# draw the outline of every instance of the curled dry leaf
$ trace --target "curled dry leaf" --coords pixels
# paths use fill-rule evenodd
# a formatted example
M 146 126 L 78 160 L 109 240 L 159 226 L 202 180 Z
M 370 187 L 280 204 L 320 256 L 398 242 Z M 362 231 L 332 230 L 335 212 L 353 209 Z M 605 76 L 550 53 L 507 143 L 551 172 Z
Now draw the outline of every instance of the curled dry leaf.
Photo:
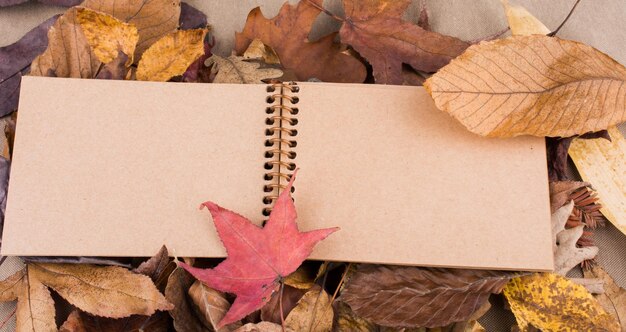
M 524 330 L 530 325 L 545 331 L 607 331 L 618 332 L 620 328 L 618 322 L 610 316 L 584 287 L 576 284 L 561 276 L 549 273 L 536 273 L 531 275 L 514 278 L 506 286 L 503 291 L 521 329 Z
M 81 29 L 77 16 L 78 8 L 71 8 L 62 15 L 57 20 L 48 32 L 48 46 L 46 50 L 32 62 L 31 67 L 30 75 L 37 76 L 48 76 L 81 78 L 94 78 L 101 66 L 101 62 L 94 53 Z
M 197 29 L 193 30 L 180 30 L 167 35 L 155 43 L 144 53 L 142 58 L 138 65 L 136 76 L 137 80 L 148 81 L 166 81 L 175 76 L 183 74 L 191 64 L 204 54 L 204 41 L 207 31 L 206 29 Z
M 27 33 L 18 41 L 8 46 L 0 47 L 0 118 L 16 110 L 19 96 L 21 77 L 29 71 L 30 65 L 33 60 L 46 49 L 48 42 L 47 34 L 49 29 L 55 22 L 58 16 L 54 16 L 33 29 Z
M 171 304 L 167 302 L 148 277 L 133 273 L 124 268 L 112 266 L 79 265 L 71 264 L 29 264 L 28 269 L 29 277 L 34 276 L 44 284 L 51 288 L 73 305 L 84 311 L 98 316 L 116 318 L 126 317 L 132 314 L 151 315 L 158 310 L 168 310 L 172 308 Z
M 127 55 L 131 56 L 131 61 L 138 39 L 138 34 L 137 29 L 134 25 L 125 23 L 112 16 L 85 8 L 77 8 L 77 19 L 87 40 L 93 51 L 100 61 L 107 64 L 117 58 L 120 51 Z
M 410 0 L 375 0 L 371 1 L 343 0 L 346 17 L 340 31 L 340 35 L 342 42 L 349 44 L 365 58 L 369 61 L 373 68 L 373 73 L 377 83 L 390 84 L 403 84 L 402 63 L 406 63 L 415 69 L 427 72 L 435 72 L 463 52 L 470 45 L 456 38 L 425 30 L 418 26 L 402 20 L 402 15 L 411 2 Z
M 310 290 L 300 299 L 295 307 L 289 314 L 285 320 L 285 327 L 298 331 L 306 331 L 317 332 L 330 331 L 332 328 L 334 313 L 331 304 L 331 298 L 329 294 L 318 286 Z
M 105 0 L 86 0 L 80 5 L 84 7 L 109 14 L 124 22 L 133 24 L 137 27 L 139 38 L 133 58 L 135 62 L 139 61 L 142 54 L 148 47 L 167 34 L 176 30 L 179 24 L 180 8 L 180 0 L 147 0 L 127 1 Z
M 243 59 L 248 60 L 261 60 L 267 64 L 280 64 L 280 61 L 275 51 L 270 47 L 266 45 L 259 39 L 254 39 L 243 54 Z
M 512 35 L 530 35 L 535 34 L 546 35 L 551 32 L 544 24 L 531 14 L 522 6 L 510 6 L 508 0 L 501 0 L 511 31 Z
M 290 194 L 296 175 L 296 170 L 287 186 L 278 197 L 267 222 L 263 228 L 257 226 L 241 215 L 223 208 L 212 202 L 206 202 L 201 205 L 208 208 L 212 216 L 215 226 L 228 254 L 227 259 L 212 269 L 203 269 L 192 267 L 180 262 L 180 265 L 211 288 L 235 294 L 236 299 L 224 318 L 217 324 L 218 328 L 237 321 L 266 304 L 279 285 L 279 281 L 295 271 L 310 254 L 316 244 L 339 228 L 331 228 L 300 232 L 297 226 L 295 206 Z
M 626 68 L 605 54 L 589 46 L 580 43 L 547 36 L 533 35 L 529 36 L 515 36 L 471 46 L 464 53 L 426 81 L 425 86 L 438 108 L 449 113 L 471 131 L 482 136 L 507 137 L 525 135 L 566 137 L 601 130 L 626 121 L 626 90 L 623 86 L 626 79 Z
M 283 73 L 281 70 L 273 68 L 259 68 L 260 64 L 255 62 L 244 61 L 243 57 L 232 55 L 227 58 L 224 58 L 213 54 L 206 62 L 207 66 L 213 65 L 212 68 L 216 73 L 213 83 L 243 83 L 247 84 L 262 83 L 266 79 L 281 77 Z
M 569 150 L 569 154 L 583 180 L 591 182 L 597 192 L 602 206 L 601 211 L 603 215 L 626 235 L 626 140 L 616 126 L 608 129 L 612 141 L 602 139 L 584 140 L 574 140 Z
M 345 47 L 334 42 L 336 32 L 326 36 L 314 42 L 309 41 L 308 35 L 314 22 L 320 11 L 316 6 L 321 6 L 322 0 L 304 0 L 295 5 L 285 3 L 276 17 L 268 19 L 263 16 L 259 7 L 252 10 L 249 14 L 243 31 L 236 34 L 235 50 L 238 54 L 242 54 L 254 39 L 259 39 L 266 45 L 274 49 L 280 58 L 282 64 L 286 69 L 293 70 L 299 80 L 305 81 L 311 78 L 316 78 L 326 82 L 361 83 L 365 80 L 366 73 L 365 66 L 357 59 L 347 53 Z
M 553 252 L 554 250 L 554 262 L 555 266 L 554 273 L 565 276 L 570 270 L 585 260 L 589 260 L 595 258 L 598 253 L 598 247 L 593 246 L 578 248 L 577 243 L 583 234 L 584 225 L 580 225 L 566 230 L 565 226 L 571 214 L 574 207 L 574 201 L 570 201 L 569 203 L 562 207 L 552 214 L 552 227 L 554 243 Z
M 604 293 L 596 296 L 596 299 L 609 314 L 616 318 L 621 325 L 622 331 L 626 330 L 626 290 L 615 283 L 613 279 L 605 270 L 598 266 L 595 266 L 590 269 L 583 271 L 585 278 L 598 278 L 604 282 Z
M 374 265 L 359 265 L 356 271 L 347 282 L 339 300 L 346 302 L 357 315 L 380 325 L 394 327 L 438 327 L 469 319 L 488 299 L 492 293 L 498 293 L 514 274 L 510 272 L 474 270 L 427 268 Z

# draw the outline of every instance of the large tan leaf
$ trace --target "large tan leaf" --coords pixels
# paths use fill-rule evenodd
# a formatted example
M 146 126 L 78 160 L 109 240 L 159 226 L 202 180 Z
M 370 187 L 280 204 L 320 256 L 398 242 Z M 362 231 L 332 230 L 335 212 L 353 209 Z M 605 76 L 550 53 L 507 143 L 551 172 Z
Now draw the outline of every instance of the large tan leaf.
M 82 78 L 92 78 L 96 75 L 101 63 L 91 48 L 80 26 L 77 16 L 77 8 L 72 8 L 62 15 L 48 31 L 48 48 L 32 62 L 30 75 L 37 76 L 49 76 Z
M 24 275 L 23 280 L 18 297 L 16 316 L 16 331 L 34 331 L 38 332 L 49 331 L 57 331 L 55 319 L 55 310 L 54 303 L 49 290 L 41 281 L 37 275 L 32 273 L 31 266 L 28 266 Z
M 531 275 L 514 278 L 506 286 L 503 291 L 517 320 L 518 324 L 523 331 L 531 325 L 545 331 L 619 331 L 619 325 L 615 319 L 605 312 L 601 306 L 585 288 L 570 281 L 566 278 L 555 274 L 547 273 L 536 273 Z
M 139 40 L 135 51 L 134 60 L 139 61 L 141 54 L 155 42 L 167 34 L 174 31 L 178 27 L 180 14 L 180 0 L 139 0 L 127 1 L 105 0 L 85 0 L 81 5 L 87 8 L 109 14 L 127 23 L 132 23 L 138 28 Z
M 507 0 L 501 0 L 511 31 L 512 35 L 528 35 L 537 34 L 546 35 L 551 32 L 545 25 L 531 14 L 522 6 L 511 6 Z
M 608 313 L 617 318 L 621 325 L 622 331 L 626 331 L 626 289 L 623 288 L 617 285 L 609 274 L 599 266 L 594 266 L 592 269 L 583 271 L 585 278 L 600 278 L 604 283 L 604 293 L 596 296 L 597 300 Z
M 29 276 L 35 277 L 47 286 L 53 289 L 69 302 L 78 308 L 91 314 L 104 317 L 117 318 L 126 317 L 133 314 L 146 315 L 152 315 L 157 310 L 168 310 L 173 307 L 156 288 L 149 277 L 131 272 L 124 268 L 112 266 L 105 266 L 65 264 L 29 264 Z
M 486 302 L 492 293 L 498 293 L 514 274 L 505 272 L 495 271 L 407 267 L 376 265 L 359 265 L 356 271 L 345 284 L 340 300 L 346 302 L 357 315 L 380 325 L 395 327 L 437 327 L 467 320 Z
M 249 84 L 260 83 L 265 79 L 280 77 L 283 73 L 281 70 L 273 68 L 259 68 L 260 64 L 255 62 L 244 61 L 243 57 L 236 56 L 232 55 L 226 58 L 214 55 L 206 61 L 207 65 L 213 64 L 213 70 L 217 72 L 217 73 L 213 81 L 215 83 L 245 83 Z
M 137 29 L 134 25 L 125 23 L 109 15 L 84 8 L 77 8 L 77 18 L 87 40 L 98 59 L 104 63 L 108 63 L 118 57 L 118 52 L 121 51 L 130 57 L 130 63 L 132 63 L 132 58 L 138 39 L 138 34 Z
M 137 80 L 150 81 L 166 81 L 175 76 L 183 74 L 192 63 L 204 54 L 204 40 L 207 30 L 205 29 L 195 29 L 193 30 L 180 30 L 167 35 L 152 45 L 144 54 L 138 65 L 136 76 Z
M 18 298 L 23 278 L 27 270 L 23 269 L 16 272 L 12 275 L 4 280 L 0 281 L 0 302 L 4 302 L 13 301 Z
M 602 206 L 601 211 L 603 215 L 626 235 L 626 140 L 617 128 L 613 127 L 608 130 L 611 138 L 611 142 L 605 139 L 593 139 L 587 140 L 575 139 L 569 149 L 569 154 L 583 180 L 590 182 L 598 193 L 599 200 Z
M 330 331 L 332 327 L 334 314 L 331 305 L 331 298 L 329 294 L 318 286 L 316 286 L 305 294 L 298 302 L 294 309 L 288 315 L 285 320 L 285 327 L 298 331 L 306 331 L 317 332 Z
M 521 135 L 550 136 L 566 137 L 604 129 L 622 122 L 626 121 L 626 68 L 603 53 L 591 47 L 577 42 L 539 35 L 526 36 L 515 36 L 471 46 L 461 55 L 426 81 L 424 85 L 433 98 L 438 108 L 447 112 L 476 134 L 487 136 L 508 137 Z

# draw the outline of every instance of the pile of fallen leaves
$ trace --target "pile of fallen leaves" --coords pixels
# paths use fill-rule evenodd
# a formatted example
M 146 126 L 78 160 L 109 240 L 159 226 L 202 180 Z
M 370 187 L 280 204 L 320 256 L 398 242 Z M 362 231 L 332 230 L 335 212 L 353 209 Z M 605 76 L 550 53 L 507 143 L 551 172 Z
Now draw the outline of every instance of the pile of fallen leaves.
M 320 0 L 302 0 L 294 5 L 286 3 L 275 18 L 266 19 L 258 7 L 250 12 L 243 31 L 235 35 L 235 52 L 227 58 L 212 54 L 213 41 L 204 14 L 180 0 L 124 1 L 102 0 L 42 0 L 71 8 L 36 27 L 15 44 L 0 48 L 0 113 L 6 125 L 7 144 L 0 159 L 1 201 L 5 203 L 21 75 L 103 79 L 215 83 L 259 83 L 279 80 L 424 85 L 438 106 L 476 134 L 497 137 L 528 135 L 547 137 L 555 263 L 554 273 L 531 273 L 375 265 L 305 261 L 315 244 L 336 230 L 328 229 L 302 233 L 297 229 L 295 207 L 286 189 L 277 200 L 266 225 L 260 229 L 241 216 L 208 201 L 202 205 L 209 210 L 229 257 L 224 260 L 183 258 L 184 263 L 169 257 L 166 247 L 149 260 L 82 257 L 24 257 L 26 267 L 0 283 L 0 301 L 17 301 L 17 331 L 78 331 L 391 331 L 395 330 L 436 331 L 483 331 L 477 320 L 490 308 L 489 298 L 504 296 L 521 329 L 617 331 L 626 329 L 626 291 L 615 284 L 609 275 L 593 260 L 599 249 L 593 245 L 593 229 L 604 225 L 606 217 L 619 225 L 613 205 L 601 206 L 599 198 L 609 203 L 623 195 L 613 184 L 623 175 L 624 139 L 613 126 L 626 121 L 626 68 L 590 46 L 558 38 L 524 9 L 503 3 L 513 36 L 502 39 L 467 42 L 429 30 L 427 9 L 423 7 L 417 25 L 401 19 L 409 0 L 343 1 L 344 17 L 325 10 Z M 315 19 L 322 13 L 341 22 L 340 30 L 312 42 L 308 36 Z M 576 147 L 572 157 L 585 180 L 603 179 L 596 190 L 590 183 L 569 180 L 567 158 L 570 144 Z M 582 264 L 585 278 L 566 278 L 566 274 Z M 616 158 L 611 172 L 597 171 Z M 0 6 L 16 4 L 23 0 L 0 0 Z M 1 326 L 12 317 L 0 317 Z M 598 156 L 592 164 L 587 156 Z

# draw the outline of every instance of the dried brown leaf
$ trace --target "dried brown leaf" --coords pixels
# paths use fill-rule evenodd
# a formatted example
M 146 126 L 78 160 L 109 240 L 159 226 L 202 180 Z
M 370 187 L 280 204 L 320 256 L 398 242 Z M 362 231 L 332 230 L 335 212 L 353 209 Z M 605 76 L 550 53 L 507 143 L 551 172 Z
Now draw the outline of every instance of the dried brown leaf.
M 156 288 L 148 276 L 133 273 L 124 268 L 112 266 L 79 265 L 71 264 L 29 264 L 29 277 L 36 278 L 55 291 L 69 302 L 81 310 L 98 316 L 116 318 L 126 317 L 134 314 L 151 315 L 158 310 L 168 310 L 173 307 Z
M 80 312 L 77 310 L 73 310 L 70 314 L 59 330 L 59 332 L 88 332 L 88 331 L 83 322 L 80 316 Z
M 127 55 L 131 56 L 131 61 L 139 38 L 137 28 L 132 24 L 128 24 L 121 21 L 110 15 L 85 8 L 77 8 L 77 19 L 88 42 L 92 48 L 94 53 L 102 63 L 108 63 L 117 58 L 120 51 Z M 132 64 L 132 61 L 127 64 Z
M 263 16 L 259 7 L 252 10 L 249 14 L 243 31 L 236 34 L 235 50 L 238 54 L 242 54 L 254 39 L 258 39 L 276 51 L 284 67 L 294 71 L 299 80 L 305 81 L 311 78 L 316 78 L 326 82 L 363 83 L 366 74 L 365 66 L 356 58 L 346 53 L 345 47 L 334 42 L 336 33 L 325 36 L 314 42 L 309 41 L 308 36 L 315 19 L 320 14 L 320 10 L 315 6 L 321 6 L 321 0 L 300 1 L 297 5 L 285 3 L 276 17 L 268 19 Z
M 614 317 L 620 323 L 622 331 L 626 331 L 626 290 L 615 283 L 613 279 L 605 270 L 598 266 L 596 266 L 588 270 L 583 271 L 585 278 L 598 278 L 603 280 L 605 293 L 595 296 L 598 301 L 607 312 Z
M 288 316 L 291 311 L 295 308 L 299 301 L 307 291 L 307 289 L 296 288 L 285 284 L 282 294 L 283 319 Z M 278 292 L 271 297 L 267 304 L 266 304 L 260 309 L 261 320 L 281 324 L 280 299 L 280 293 Z
M 243 59 L 248 60 L 261 60 L 267 64 L 280 64 L 280 61 L 275 51 L 270 47 L 266 45 L 259 39 L 254 39 L 250 44 L 243 54 Z
M 372 332 L 378 332 L 378 328 L 376 324 L 372 323 L 367 320 L 356 315 L 349 306 L 345 303 L 341 301 L 335 301 L 333 304 L 334 310 L 334 314 L 333 331 L 349 331 Z
M 42 282 L 38 275 L 32 273 L 32 266 L 28 266 L 23 278 L 22 286 L 18 295 L 18 299 L 16 315 L 16 331 L 57 331 L 57 326 L 55 320 L 55 310 L 54 303 L 49 290 Z
M 588 182 L 570 181 L 555 181 L 549 183 L 550 195 L 551 212 L 553 213 L 564 205 L 571 200 L 570 195 L 574 192 L 581 188 L 592 186 Z
M 94 53 L 81 29 L 77 16 L 78 8 L 71 8 L 62 15 L 57 20 L 48 32 L 48 46 L 46 50 L 32 62 L 31 67 L 30 75 L 37 76 L 48 76 L 82 78 L 94 78 L 101 66 L 101 62 Z
M 388 84 L 403 84 L 402 63 L 406 63 L 415 69 L 427 72 L 435 72 L 459 55 L 470 45 L 456 38 L 425 30 L 420 27 L 402 19 L 402 15 L 411 2 L 410 0 L 371 0 L 367 1 L 351 0 L 343 0 L 346 17 L 340 31 L 340 35 L 342 42 L 349 44 L 372 64 L 375 79 L 377 83 Z
M 117 57 L 110 62 L 102 66 L 102 67 L 95 77 L 97 79 L 105 79 L 122 80 L 127 78 L 128 74 L 127 65 L 129 60 L 127 55 L 120 50 Z
M 261 322 L 256 324 L 252 323 L 245 324 L 233 332 L 295 332 L 290 329 L 284 329 L 279 325 L 274 323 L 268 322 Z
M 204 41 L 207 31 L 206 29 L 196 29 L 194 30 L 180 30 L 167 35 L 153 44 L 150 48 L 145 51 L 141 60 L 138 65 L 136 76 L 137 80 L 146 81 L 167 81 L 173 77 L 184 73 L 191 64 L 204 54 Z
M 124 22 L 134 24 L 137 28 L 139 38 L 133 59 L 136 62 L 140 60 L 141 56 L 152 44 L 177 28 L 179 23 L 180 9 L 180 0 L 145 0 L 127 1 L 105 0 L 86 0 L 80 5 L 84 7 L 109 14 Z
M 170 262 L 169 253 L 166 246 L 162 246 L 155 256 L 151 257 L 146 261 L 141 263 L 133 272 L 143 274 L 150 277 L 155 283 L 159 277 L 166 269 L 166 268 Z
M 605 54 L 589 46 L 577 42 L 539 35 L 526 36 L 515 36 L 471 46 L 464 53 L 426 81 L 425 86 L 433 98 L 437 107 L 449 113 L 471 131 L 482 136 L 507 137 L 525 135 L 566 137 L 601 130 L 626 121 L 626 89 L 622 88 L 626 79 L 626 68 Z
M 241 326 L 241 323 L 235 323 L 216 329 L 217 324 L 225 315 L 231 305 L 225 297 L 224 293 L 218 291 L 211 288 L 196 280 L 189 289 L 188 293 L 195 306 L 196 313 L 206 326 L 210 326 L 218 332 L 227 331 L 232 331 Z
M 465 321 L 487 301 L 490 294 L 499 292 L 514 274 L 506 272 L 494 271 L 406 267 L 375 265 L 359 265 L 356 271 L 347 282 L 340 299 L 348 304 L 357 315 L 380 325 L 396 327 L 438 327 L 461 321 Z
M 273 68 L 259 68 L 260 64 L 255 62 L 244 61 L 243 57 L 231 55 L 227 59 L 213 54 L 206 62 L 207 66 L 213 65 L 212 68 L 216 73 L 213 83 L 243 83 L 248 84 L 263 83 L 263 80 L 267 79 L 280 77 L 283 73 L 281 70 Z
M 317 285 L 309 291 L 300 299 L 295 307 L 288 315 L 285 321 L 285 327 L 298 331 L 308 331 L 315 332 L 330 331 L 332 328 L 334 313 L 331 306 L 331 297 L 327 292 Z

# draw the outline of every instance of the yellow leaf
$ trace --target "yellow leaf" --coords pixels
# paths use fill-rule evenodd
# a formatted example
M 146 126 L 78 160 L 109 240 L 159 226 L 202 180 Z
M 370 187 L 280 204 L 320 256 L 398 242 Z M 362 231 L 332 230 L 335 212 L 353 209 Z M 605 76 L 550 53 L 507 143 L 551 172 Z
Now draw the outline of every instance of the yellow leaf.
M 217 72 L 217 73 L 213 81 L 215 83 L 243 83 L 247 84 L 262 83 L 262 80 L 272 78 L 280 77 L 283 73 L 281 70 L 273 68 L 259 68 L 260 63 L 244 61 L 243 57 L 240 57 L 232 55 L 227 58 L 224 58 L 214 55 L 206 61 L 207 65 L 214 64 L 214 65 L 212 70 Z
M 169 34 L 162 38 L 151 46 L 143 55 L 139 63 L 136 75 L 137 80 L 148 81 L 166 81 L 175 76 L 183 74 L 189 66 L 202 55 L 204 54 L 204 46 L 203 44 L 207 29 L 196 29 L 194 30 L 180 30 Z
M 180 0 L 125 1 L 109 0 L 85 0 L 81 6 L 94 10 L 106 13 L 115 17 L 127 23 L 132 23 L 138 28 L 139 40 L 135 51 L 134 60 L 138 61 L 145 50 L 152 44 L 167 34 L 174 31 L 178 28 L 181 7 Z
M 94 53 L 81 29 L 78 21 L 76 8 L 71 8 L 62 15 L 57 20 L 48 32 L 48 47 L 42 54 L 35 59 L 31 65 L 30 75 L 37 76 L 49 76 L 83 78 L 94 78 L 100 66 L 101 62 Z
M 559 275 L 548 273 L 536 273 L 531 275 L 514 278 L 504 287 L 503 292 L 506 297 L 522 331 L 526 330 L 530 324 L 538 329 L 546 331 L 620 331 L 619 323 L 606 312 L 592 295 L 582 286 L 578 285 Z
M 295 308 L 290 312 L 285 320 L 285 327 L 298 331 L 310 331 L 315 332 L 330 331 L 332 327 L 334 313 L 331 304 L 331 298 L 327 292 L 317 286 L 305 294 L 298 302 Z
M 598 193 L 598 197 L 602 206 L 601 213 L 626 235 L 626 139 L 616 127 L 611 127 L 608 131 L 612 141 L 604 139 L 575 139 L 569 149 L 569 154 L 583 180 L 590 182 Z
M 510 6 L 508 0 L 501 0 L 511 31 L 513 35 L 528 35 L 537 34 L 546 35 L 551 32 L 545 25 L 531 14 L 522 6 Z
M 28 268 L 30 277 L 35 277 L 45 285 L 53 289 L 74 306 L 93 315 L 114 318 L 126 317 L 133 314 L 146 315 L 151 315 L 157 310 L 169 310 L 173 307 L 157 289 L 150 278 L 144 275 L 133 273 L 124 268 L 113 266 L 99 266 L 84 264 L 37 264 L 31 263 Z
M 138 37 L 137 28 L 132 24 L 125 23 L 109 15 L 84 8 L 77 8 L 77 18 L 82 28 L 84 34 L 98 59 L 104 63 L 108 63 L 118 57 L 118 51 L 121 51 L 129 57 L 131 63 Z
M 482 136 L 507 137 L 522 135 L 569 137 L 573 135 L 602 130 L 626 121 L 626 89 L 624 85 L 626 78 L 626 68 L 605 54 L 585 44 L 539 35 L 526 36 L 515 36 L 504 39 L 486 42 L 471 46 L 464 53 L 427 80 L 424 85 L 433 98 L 437 107 L 449 113 L 471 131 Z

